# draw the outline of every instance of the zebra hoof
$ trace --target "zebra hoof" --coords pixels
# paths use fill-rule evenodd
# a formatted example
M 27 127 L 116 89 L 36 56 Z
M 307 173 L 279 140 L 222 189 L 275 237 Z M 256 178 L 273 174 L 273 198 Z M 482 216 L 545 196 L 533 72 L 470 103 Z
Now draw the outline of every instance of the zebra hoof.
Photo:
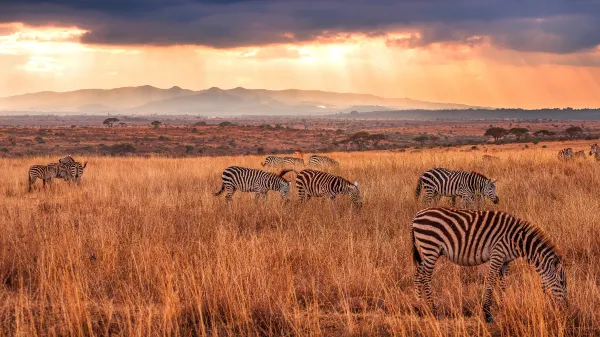
M 490 314 L 486 313 L 485 315 L 485 319 L 486 323 L 493 323 L 494 319 L 493 318 Z

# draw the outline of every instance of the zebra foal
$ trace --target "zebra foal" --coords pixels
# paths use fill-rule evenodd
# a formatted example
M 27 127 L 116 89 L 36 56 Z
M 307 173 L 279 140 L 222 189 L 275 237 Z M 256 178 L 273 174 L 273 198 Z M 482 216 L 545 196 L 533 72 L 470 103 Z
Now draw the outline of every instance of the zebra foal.
M 499 204 L 499 199 L 496 189 L 496 179 L 489 179 L 481 174 L 476 172 L 462 171 L 455 171 L 442 168 L 437 168 L 426 171 L 422 174 L 418 181 L 415 193 L 417 200 L 423 191 L 424 195 L 423 200 L 426 204 L 438 200 L 440 196 L 446 196 L 451 197 L 453 206 L 455 205 L 455 198 L 460 196 L 464 206 L 473 203 L 477 194 L 488 198 L 495 204 Z
M 312 197 L 318 197 L 329 196 L 333 201 L 337 195 L 344 194 L 349 196 L 354 205 L 361 209 L 362 205 L 362 198 L 357 182 L 352 183 L 342 177 L 330 174 L 326 172 L 309 169 L 306 169 L 298 172 L 296 179 L 296 185 L 300 199 L 301 201 L 306 201 Z
M 412 223 L 412 235 L 413 257 L 416 267 L 414 284 L 417 291 L 417 296 L 421 298 L 424 292 L 426 302 L 435 314 L 435 308 L 431 295 L 431 279 L 435 264 L 440 256 L 444 256 L 454 263 L 463 266 L 475 266 L 490 262 L 483 304 L 483 311 L 487 322 L 493 321 L 490 309 L 495 282 L 499 279 L 503 291 L 510 262 L 520 257 L 533 265 L 541 278 L 543 291 L 549 291 L 558 304 L 565 304 L 567 297 L 567 284 L 563 260 L 557 248 L 541 229 L 521 219 L 500 211 L 476 211 L 441 208 L 428 208 L 416 213 Z
M 600 148 L 597 143 L 596 144 L 592 144 L 591 147 L 589 154 L 590 156 L 594 155 L 595 159 L 598 161 L 600 161 Z
M 572 148 L 567 148 L 560 150 L 558 154 L 558 159 L 563 161 L 567 161 L 572 160 L 574 156 L 574 152 Z
M 51 163 L 47 165 L 34 165 L 29 168 L 28 175 L 28 191 L 31 192 L 34 184 L 37 179 L 41 179 L 43 183 L 43 187 L 46 188 L 46 183 L 50 183 L 54 178 L 62 178 L 66 180 L 68 177 L 68 170 L 66 166 L 61 164 L 55 163 Z
M 218 196 L 226 191 L 226 200 L 230 201 L 236 190 L 243 192 L 254 192 L 256 201 L 260 197 L 266 198 L 268 190 L 272 190 L 279 191 L 282 198 L 286 201 L 289 199 L 289 195 L 291 182 L 282 177 L 291 170 L 289 169 L 283 170 L 278 174 L 255 169 L 236 166 L 232 166 L 225 169 L 222 174 L 222 180 L 221 189 L 214 196 Z

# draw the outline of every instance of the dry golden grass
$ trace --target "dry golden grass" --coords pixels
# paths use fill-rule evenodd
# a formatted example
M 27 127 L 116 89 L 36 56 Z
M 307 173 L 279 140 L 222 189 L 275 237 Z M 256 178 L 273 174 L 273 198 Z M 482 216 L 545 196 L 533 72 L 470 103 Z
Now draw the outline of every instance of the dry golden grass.
M 346 197 L 336 201 L 337 215 L 330 213 L 329 200 L 314 200 L 300 205 L 295 194 L 290 204 L 283 206 L 277 193 L 271 192 L 266 202 L 254 203 L 251 195 L 237 193 L 231 205 L 211 194 L 219 188 L 222 169 L 232 164 L 258 167 L 262 156 L 184 159 L 90 158 L 81 186 L 71 186 L 59 180 L 49 189 L 26 193 L 26 172 L 30 164 L 48 162 L 56 158 L 0 159 L 0 170 L 5 174 L 0 183 L 0 277 L 1 285 L 0 330 L 2 335 L 38 336 L 55 335 L 269 335 L 520 336 L 591 336 L 600 334 L 600 163 L 591 160 L 569 163 L 558 162 L 555 150 L 537 149 L 494 151 L 502 160 L 497 164 L 483 163 L 480 152 L 430 150 L 418 153 L 367 153 L 331 154 L 343 164 L 339 174 L 359 182 L 365 201 L 361 213 L 353 212 Z M 412 280 L 410 221 L 420 206 L 413 198 L 418 175 L 428 168 L 439 167 L 475 170 L 497 179 L 500 205 L 485 204 L 486 209 L 501 209 L 542 226 L 559 245 L 568 263 L 569 310 L 565 313 L 558 312 L 542 292 L 537 274 L 523 262 L 514 263 L 508 278 L 509 289 L 494 310 L 497 322 L 488 326 L 483 320 L 480 307 L 487 265 L 476 268 L 460 268 L 442 259 L 437 265 L 433 286 L 436 303 L 443 313 L 442 320 L 417 316 Z

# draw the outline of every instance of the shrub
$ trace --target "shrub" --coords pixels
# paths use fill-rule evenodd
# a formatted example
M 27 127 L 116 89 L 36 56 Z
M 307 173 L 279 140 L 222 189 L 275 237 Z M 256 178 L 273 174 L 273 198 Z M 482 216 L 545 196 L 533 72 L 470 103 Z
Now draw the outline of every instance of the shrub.
M 45 140 L 40 136 L 35 137 L 34 139 L 37 143 L 41 144 L 45 143 Z

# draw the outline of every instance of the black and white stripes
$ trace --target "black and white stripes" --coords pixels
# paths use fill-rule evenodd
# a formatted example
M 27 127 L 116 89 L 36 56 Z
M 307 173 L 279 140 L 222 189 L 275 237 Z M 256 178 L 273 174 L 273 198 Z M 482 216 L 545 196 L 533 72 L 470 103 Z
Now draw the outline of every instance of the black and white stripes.
M 558 154 L 558 159 L 564 161 L 568 161 L 573 159 L 574 157 L 574 152 L 572 148 L 567 148 L 560 150 Z
M 362 198 L 357 182 L 352 183 L 342 177 L 333 175 L 325 172 L 310 169 L 306 169 L 299 172 L 296 178 L 296 185 L 300 199 L 304 202 L 312 197 L 319 197 L 328 196 L 333 200 L 337 195 L 344 194 L 348 195 L 354 204 L 360 208 L 362 205 Z
M 46 183 L 50 183 L 54 178 L 60 178 L 67 179 L 69 174 L 66 166 L 62 164 L 56 163 L 51 163 L 47 165 L 34 165 L 29 168 L 28 175 L 28 191 L 32 192 L 33 185 L 37 179 L 42 179 L 44 188 L 46 187 Z
M 462 171 L 455 171 L 442 168 L 436 168 L 427 171 L 422 174 L 418 181 L 416 189 L 416 196 L 418 199 L 423 191 L 424 195 L 424 202 L 427 204 L 433 201 L 437 201 L 440 196 L 452 197 L 452 203 L 455 204 L 455 197 L 461 197 L 463 205 L 466 206 L 472 203 L 476 195 L 485 196 L 497 205 L 499 201 L 496 190 L 495 180 L 490 179 L 476 172 Z
M 595 155 L 594 156 L 597 161 L 600 161 L 600 148 L 597 143 L 591 145 L 589 156 Z
M 484 296 L 483 309 L 487 321 L 492 322 L 490 309 L 494 284 L 498 278 L 504 289 L 504 281 L 510 262 L 520 257 L 533 264 L 541 278 L 543 288 L 550 291 L 558 303 L 566 302 L 567 286 L 562 257 L 547 235 L 539 228 L 503 212 L 497 211 L 475 211 L 440 208 L 428 208 L 416 213 L 412 223 L 413 259 L 416 265 L 415 286 L 420 297 L 424 294 L 427 304 L 435 311 L 431 294 L 431 280 L 434 267 L 439 257 L 444 256 L 456 264 L 464 266 L 476 266 L 490 261 L 489 273 Z
M 325 156 L 313 155 L 309 157 L 308 162 L 308 166 L 311 167 L 316 168 L 331 167 L 335 167 L 339 166 L 339 162 L 331 158 Z
M 279 191 L 282 198 L 286 201 L 289 197 L 290 187 L 291 183 L 282 176 L 293 170 L 284 170 L 277 174 L 256 169 L 234 166 L 230 166 L 223 171 L 222 176 L 222 182 L 221 189 L 214 194 L 217 196 L 226 191 L 226 200 L 230 201 L 235 191 L 238 190 L 242 192 L 254 192 L 256 200 L 260 197 L 266 197 L 268 190 L 274 190 Z
M 260 163 L 264 167 L 287 168 L 304 168 L 304 160 L 300 158 L 291 157 L 287 157 L 267 156 L 264 162 Z

